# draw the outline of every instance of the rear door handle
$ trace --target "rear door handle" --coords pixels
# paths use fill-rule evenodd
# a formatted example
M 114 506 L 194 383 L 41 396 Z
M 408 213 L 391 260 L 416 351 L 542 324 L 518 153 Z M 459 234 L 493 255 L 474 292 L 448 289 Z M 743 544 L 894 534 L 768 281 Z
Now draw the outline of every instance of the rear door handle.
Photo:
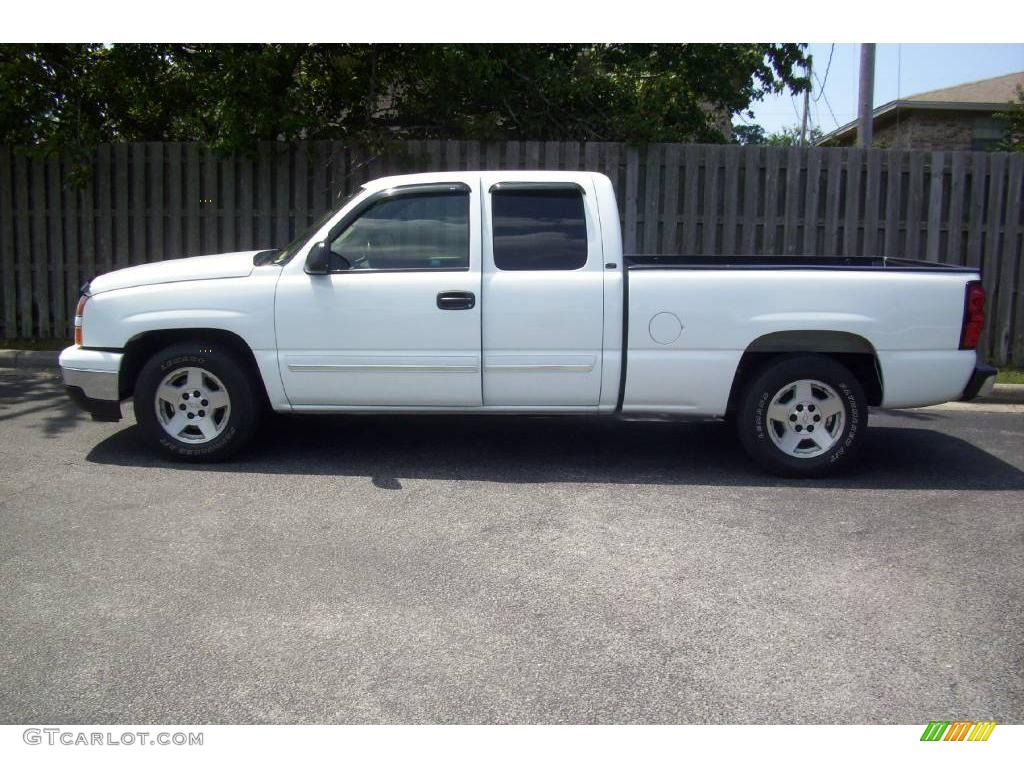
M 475 296 L 472 292 L 462 291 L 448 291 L 439 293 L 438 292 L 436 302 L 438 308 L 444 310 L 462 310 L 475 308 Z

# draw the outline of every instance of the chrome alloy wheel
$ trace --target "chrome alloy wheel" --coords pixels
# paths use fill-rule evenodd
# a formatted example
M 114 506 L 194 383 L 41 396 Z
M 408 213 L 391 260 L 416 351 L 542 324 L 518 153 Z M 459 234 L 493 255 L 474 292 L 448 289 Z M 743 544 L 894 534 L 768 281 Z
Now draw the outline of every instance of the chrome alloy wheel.
M 193 444 L 208 443 L 220 435 L 229 421 L 231 404 L 227 390 L 219 379 L 207 370 L 197 367 L 177 368 L 165 377 L 156 390 L 155 407 L 158 421 L 167 434 L 180 441 Z
M 810 458 L 822 455 L 832 448 L 843 434 L 846 412 L 844 402 L 830 385 L 812 379 L 801 379 L 788 384 L 778 391 L 769 403 L 766 416 L 768 433 L 776 447 L 789 456 L 800 458 Z

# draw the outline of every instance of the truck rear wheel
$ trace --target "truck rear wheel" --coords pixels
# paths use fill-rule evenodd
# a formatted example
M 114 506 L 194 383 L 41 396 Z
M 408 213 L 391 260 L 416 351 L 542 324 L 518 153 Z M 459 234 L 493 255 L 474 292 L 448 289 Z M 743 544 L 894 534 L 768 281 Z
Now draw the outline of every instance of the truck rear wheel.
M 863 388 L 849 369 L 828 357 L 817 355 L 800 355 L 776 359 L 759 372 L 746 388 L 738 408 L 736 423 L 740 439 L 747 452 L 761 467 L 774 474 L 792 477 L 820 477 L 832 472 L 851 461 L 862 441 L 867 426 L 868 410 Z
M 257 427 L 261 408 L 247 374 L 247 366 L 231 351 L 220 349 L 217 344 L 189 343 L 174 344 L 155 354 L 142 368 L 135 386 L 134 409 L 136 420 L 148 442 L 166 457 L 180 461 L 213 462 L 227 460 L 249 442 Z

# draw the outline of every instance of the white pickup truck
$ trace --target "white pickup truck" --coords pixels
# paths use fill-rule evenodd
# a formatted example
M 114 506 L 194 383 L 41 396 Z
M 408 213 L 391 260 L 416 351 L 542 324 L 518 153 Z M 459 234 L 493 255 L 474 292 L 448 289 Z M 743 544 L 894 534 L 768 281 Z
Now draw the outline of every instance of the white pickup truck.
M 135 266 L 96 277 L 85 287 L 75 315 L 76 343 L 60 355 L 62 374 L 69 396 L 100 420 L 118 420 L 121 401 L 133 396 L 135 417 L 146 438 L 169 458 L 221 461 L 251 439 L 262 412 L 557 414 L 723 418 L 734 420 L 744 447 L 763 468 L 786 475 L 819 476 L 850 460 L 865 434 L 869 405 L 900 409 L 974 397 L 993 386 L 996 370 L 979 362 L 975 350 L 983 322 L 984 296 L 977 270 L 880 258 L 738 258 L 718 260 L 623 255 L 615 194 L 607 176 L 584 172 L 499 171 L 421 174 L 376 179 L 283 249 L 197 257 Z

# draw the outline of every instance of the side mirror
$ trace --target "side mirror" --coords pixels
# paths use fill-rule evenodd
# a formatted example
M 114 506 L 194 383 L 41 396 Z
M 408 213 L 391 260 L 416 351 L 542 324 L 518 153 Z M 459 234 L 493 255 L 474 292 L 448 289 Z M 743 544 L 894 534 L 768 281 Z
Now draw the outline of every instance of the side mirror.
M 305 272 L 308 274 L 325 275 L 329 273 L 330 261 L 330 251 L 326 242 L 316 242 L 307 255 L 305 266 Z

